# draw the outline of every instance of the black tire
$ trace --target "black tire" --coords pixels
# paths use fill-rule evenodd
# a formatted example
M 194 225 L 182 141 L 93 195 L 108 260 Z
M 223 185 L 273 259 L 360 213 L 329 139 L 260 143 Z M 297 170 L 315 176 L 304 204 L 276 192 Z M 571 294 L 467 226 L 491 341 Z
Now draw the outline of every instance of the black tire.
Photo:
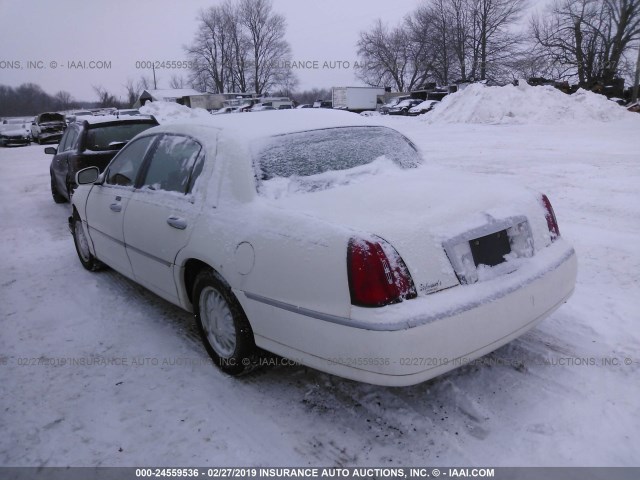
M 51 191 L 54 202 L 58 204 L 65 203 L 67 202 L 67 198 L 66 198 L 59 192 L 54 179 L 53 175 L 51 175 Z
M 225 373 L 234 376 L 245 374 L 256 368 L 259 358 L 255 344 L 252 330 L 248 320 L 238 301 L 233 294 L 230 288 L 222 278 L 211 270 L 203 270 L 197 275 L 193 286 L 192 295 L 195 318 L 202 340 L 207 351 L 216 366 Z M 206 305 L 201 303 L 209 304 L 208 313 Z
M 71 182 L 68 182 L 66 185 L 68 199 L 71 201 L 73 194 L 75 190 L 75 184 Z
M 104 268 L 104 264 L 94 257 L 89 250 L 88 241 L 83 228 L 81 220 L 77 212 L 74 211 L 71 224 L 72 233 L 77 254 L 80 261 L 84 268 L 90 271 L 97 271 Z

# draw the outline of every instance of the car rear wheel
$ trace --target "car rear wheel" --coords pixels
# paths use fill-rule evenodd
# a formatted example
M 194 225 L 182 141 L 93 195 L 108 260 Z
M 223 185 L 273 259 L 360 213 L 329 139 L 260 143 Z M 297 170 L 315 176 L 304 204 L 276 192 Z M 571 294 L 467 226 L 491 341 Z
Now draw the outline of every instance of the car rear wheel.
M 58 204 L 65 203 L 67 202 L 67 199 L 62 195 L 60 193 L 57 188 L 53 175 L 51 175 L 51 191 L 54 202 Z
M 80 261 L 85 269 L 92 271 L 96 271 L 104 268 L 104 264 L 94 257 L 91 252 L 89 246 L 88 239 L 86 236 L 82 222 L 77 212 L 74 211 L 71 224 L 71 228 L 74 240 L 75 247 Z
M 192 295 L 195 317 L 205 348 L 217 367 L 224 372 L 230 375 L 237 376 L 247 373 L 255 368 L 258 358 L 252 330 L 248 320 L 242 308 L 229 287 L 216 273 L 210 270 L 204 270 L 197 275 L 194 283 Z

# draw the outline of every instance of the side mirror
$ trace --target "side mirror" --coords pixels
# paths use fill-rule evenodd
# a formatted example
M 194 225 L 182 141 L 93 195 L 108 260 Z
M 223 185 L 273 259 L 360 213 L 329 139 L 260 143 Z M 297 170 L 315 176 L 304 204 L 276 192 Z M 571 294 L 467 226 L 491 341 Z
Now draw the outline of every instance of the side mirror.
M 50 154 L 53 155 L 57 154 L 57 148 L 53 147 L 47 147 L 44 149 L 44 153 L 46 154 Z
M 91 184 L 95 183 L 99 176 L 100 172 L 98 167 L 92 166 L 93 167 L 88 167 L 81 170 L 76 173 L 75 180 L 77 185 Z

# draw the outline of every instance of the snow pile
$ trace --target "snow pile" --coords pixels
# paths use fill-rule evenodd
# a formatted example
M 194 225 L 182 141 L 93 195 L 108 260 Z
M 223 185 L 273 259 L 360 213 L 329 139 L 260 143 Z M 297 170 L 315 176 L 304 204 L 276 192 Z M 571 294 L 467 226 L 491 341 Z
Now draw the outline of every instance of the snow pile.
M 179 123 L 192 123 L 202 121 L 206 122 L 212 119 L 212 115 L 202 108 L 191 108 L 172 102 L 155 101 L 147 103 L 139 109 L 142 114 L 147 115 L 153 115 L 160 124 Z
M 445 97 L 439 106 L 429 114 L 424 116 L 424 121 L 434 124 L 449 123 L 507 124 L 538 124 L 542 125 L 572 123 L 608 122 L 632 118 L 630 113 L 604 96 L 580 89 L 574 94 L 568 95 L 551 86 L 531 86 L 521 79 L 518 86 L 509 85 L 500 87 L 488 87 L 481 84 L 474 84 L 454 94 Z

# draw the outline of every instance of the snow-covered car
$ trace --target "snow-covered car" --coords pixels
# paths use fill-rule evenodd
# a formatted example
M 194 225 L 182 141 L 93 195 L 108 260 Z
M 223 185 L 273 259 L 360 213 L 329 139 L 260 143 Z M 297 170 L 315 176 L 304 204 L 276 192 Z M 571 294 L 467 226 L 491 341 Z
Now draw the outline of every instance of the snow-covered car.
M 30 124 L 21 119 L 13 120 L 15 119 L 4 120 L 3 125 L 0 125 L 0 146 L 21 145 L 28 145 L 31 143 Z
M 269 105 L 266 105 L 258 103 L 259 104 L 255 104 L 247 111 L 254 112 L 263 111 L 276 110 L 273 106 Z
M 333 107 L 332 101 L 318 100 L 313 103 L 312 108 L 319 108 L 332 109 Z
M 387 114 L 392 115 L 408 115 L 410 109 L 423 102 L 419 99 L 413 99 L 409 98 L 401 101 L 387 110 Z
M 440 103 L 439 101 L 435 100 L 426 100 L 413 107 L 409 109 L 408 114 L 410 116 L 415 116 L 430 112 L 436 105 Z
M 232 113 L 233 109 L 233 107 L 223 107 L 219 109 L 211 112 L 212 115 L 215 115 Z
M 65 116 L 58 113 L 46 112 L 48 113 L 42 113 L 36 116 L 31 126 L 31 135 L 33 140 L 40 144 L 51 141 L 59 141 L 67 125 L 65 121 Z
M 207 119 L 205 124 L 167 124 L 144 131 L 121 150 L 101 175 L 96 167 L 77 172 L 70 227 L 81 263 L 87 270 L 98 270 L 103 263 L 195 315 L 205 347 L 216 364 L 229 375 L 243 373 L 257 364 L 257 347 L 329 373 L 368 383 L 399 386 L 420 383 L 490 352 L 525 333 L 562 304 L 573 293 L 578 265 L 573 248 L 561 237 L 552 207 L 545 196 L 508 183 L 448 170 L 425 161 L 413 143 L 397 131 L 348 112 L 293 110 L 280 113 L 277 123 L 268 115 L 234 115 Z
M 381 106 L 379 110 L 381 114 L 385 115 L 388 114 L 390 108 L 394 107 L 395 106 L 400 102 L 410 97 L 406 96 L 399 96 L 401 97 L 396 97 L 392 98 L 386 103 Z

